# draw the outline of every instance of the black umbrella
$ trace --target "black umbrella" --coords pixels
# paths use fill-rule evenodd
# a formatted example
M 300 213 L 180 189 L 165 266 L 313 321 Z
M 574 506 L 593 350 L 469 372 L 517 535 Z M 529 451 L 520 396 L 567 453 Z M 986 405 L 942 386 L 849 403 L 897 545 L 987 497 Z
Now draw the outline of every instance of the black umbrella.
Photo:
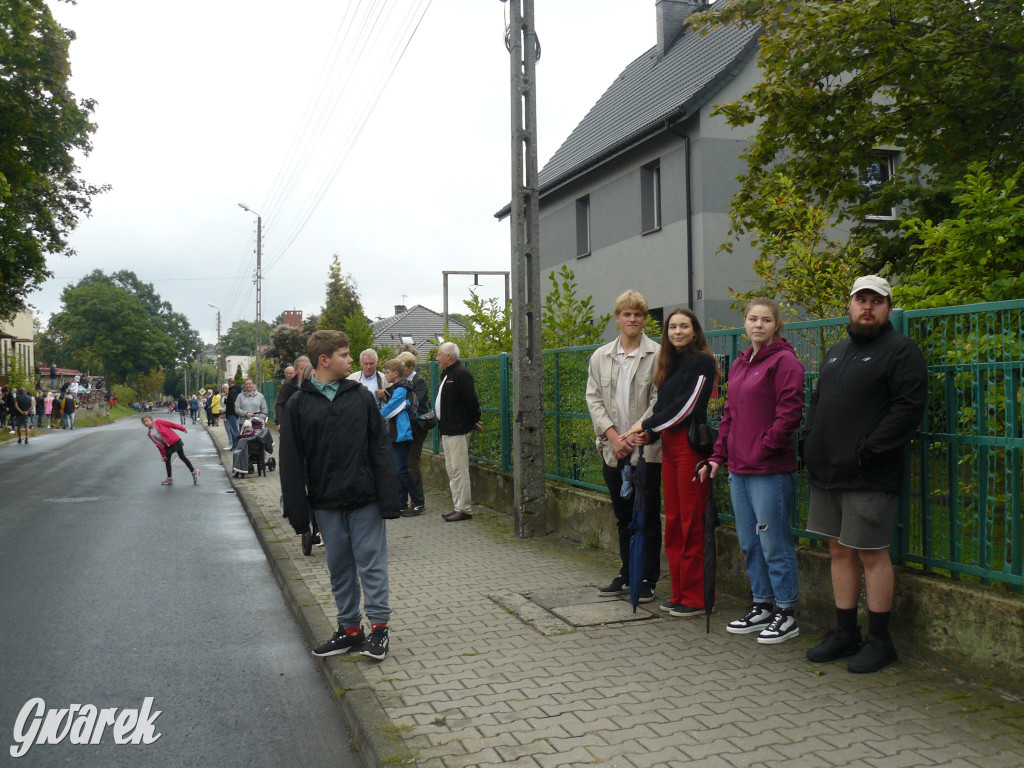
M 704 545 L 704 594 L 706 621 L 706 632 L 710 632 L 710 616 L 713 610 L 715 599 L 715 589 L 717 570 L 717 558 L 715 530 L 720 524 L 719 512 L 711 478 L 707 481 L 709 485 L 704 517 L 705 536 Z M 705 459 L 695 466 L 695 479 L 699 479 L 699 471 L 706 466 L 710 469 L 709 463 Z
M 629 564 L 628 573 L 630 589 L 630 600 L 633 607 L 633 612 L 636 613 L 645 567 L 645 539 L 644 532 L 646 513 L 646 464 L 641 445 L 638 461 L 633 474 L 633 488 L 634 498 L 633 517 L 629 527 L 631 534 L 629 546 Z

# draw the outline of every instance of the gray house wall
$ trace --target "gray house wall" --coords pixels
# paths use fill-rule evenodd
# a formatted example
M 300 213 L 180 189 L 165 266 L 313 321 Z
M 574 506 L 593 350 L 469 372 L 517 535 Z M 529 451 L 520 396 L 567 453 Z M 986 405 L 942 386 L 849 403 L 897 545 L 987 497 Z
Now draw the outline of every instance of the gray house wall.
M 712 115 L 713 104 L 737 100 L 757 79 L 756 64 L 752 59 L 715 97 L 688 120 L 623 153 L 565 185 L 541 196 L 540 230 L 542 279 L 546 290 L 549 273 L 567 265 L 574 271 L 581 295 L 592 295 L 597 311 L 609 311 L 620 293 L 630 287 L 643 293 L 651 309 L 665 311 L 688 304 L 691 276 L 687 274 L 687 226 L 691 228 L 693 259 L 693 308 L 707 328 L 737 325 L 741 315 L 731 308 L 731 290 L 747 290 L 755 284 L 753 272 L 754 250 L 742 242 L 730 254 L 719 250 L 729 237 L 729 204 L 745 166 L 740 156 L 753 129 L 738 130 L 727 126 L 722 118 Z M 643 234 L 641 220 L 641 168 L 658 159 L 660 165 L 662 229 Z M 589 194 L 591 254 L 578 258 L 576 238 L 576 200 Z M 685 136 L 690 138 L 690 218 L 687 222 L 687 154 Z M 614 334 L 614 323 L 606 329 L 606 338 Z

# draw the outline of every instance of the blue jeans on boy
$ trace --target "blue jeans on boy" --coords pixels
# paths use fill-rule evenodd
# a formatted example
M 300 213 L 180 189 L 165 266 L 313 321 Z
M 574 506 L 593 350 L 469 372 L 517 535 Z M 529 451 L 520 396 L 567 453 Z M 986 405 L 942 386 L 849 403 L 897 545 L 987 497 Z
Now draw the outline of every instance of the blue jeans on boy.
M 417 488 L 410 469 L 409 456 L 412 441 L 405 442 L 396 442 L 392 444 L 397 467 L 397 472 L 399 483 L 399 502 L 400 508 L 406 507 L 411 499 L 412 506 L 419 506 L 424 504 L 422 492 Z
M 387 623 L 390 618 L 386 525 L 376 502 L 363 507 L 346 511 L 325 509 L 314 510 L 324 544 L 332 592 L 336 602 L 338 626 L 343 629 L 361 626 L 360 601 L 361 594 L 367 619 L 372 624 Z
M 237 443 L 238 439 L 238 424 L 237 415 L 233 414 L 227 414 L 224 421 L 225 429 L 227 434 L 230 447 L 233 450 Z
M 791 514 L 795 504 L 795 473 L 764 475 L 737 474 L 729 472 L 729 486 L 739 544 L 743 553 L 754 601 L 767 604 L 774 602 L 780 609 L 793 608 L 798 600 L 798 574 L 794 546 L 790 529 Z

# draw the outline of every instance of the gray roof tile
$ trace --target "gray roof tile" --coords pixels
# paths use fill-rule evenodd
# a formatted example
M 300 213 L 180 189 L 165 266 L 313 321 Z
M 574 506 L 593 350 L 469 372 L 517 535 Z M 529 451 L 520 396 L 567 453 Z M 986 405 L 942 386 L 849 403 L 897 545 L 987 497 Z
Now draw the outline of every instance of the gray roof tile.
M 385 345 L 395 347 L 402 343 L 402 336 L 411 336 L 417 349 L 421 360 L 425 360 L 431 348 L 435 344 L 437 336 L 444 333 L 444 319 L 443 315 L 421 305 L 416 305 L 396 315 L 378 320 L 370 324 L 375 336 L 375 343 L 379 346 Z M 461 322 L 449 317 L 449 331 L 451 336 L 463 334 L 465 329 Z

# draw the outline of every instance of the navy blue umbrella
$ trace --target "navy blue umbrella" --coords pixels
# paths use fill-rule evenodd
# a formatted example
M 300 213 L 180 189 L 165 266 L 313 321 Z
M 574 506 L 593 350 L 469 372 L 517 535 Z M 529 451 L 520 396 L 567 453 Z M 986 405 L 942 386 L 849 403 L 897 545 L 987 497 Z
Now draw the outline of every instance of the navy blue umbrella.
M 644 532 L 646 513 L 646 464 L 641 446 L 638 461 L 633 474 L 633 488 L 634 498 L 633 517 L 629 527 L 631 534 L 629 546 L 629 564 L 628 573 L 630 589 L 630 601 L 636 614 L 645 567 L 645 539 Z
M 715 530 L 720 524 L 718 505 L 714 495 L 713 481 L 709 477 L 708 481 L 707 498 L 704 519 L 705 538 L 704 543 L 704 593 L 706 620 L 706 632 L 710 632 L 710 616 L 713 610 L 715 599 L 715 591 L 717 572 L 717 559 Z M 695 478 L 699 479 L 699 473 L 702 467 L 711 467 L 705 459 L 697 464 L 695 470 Z

